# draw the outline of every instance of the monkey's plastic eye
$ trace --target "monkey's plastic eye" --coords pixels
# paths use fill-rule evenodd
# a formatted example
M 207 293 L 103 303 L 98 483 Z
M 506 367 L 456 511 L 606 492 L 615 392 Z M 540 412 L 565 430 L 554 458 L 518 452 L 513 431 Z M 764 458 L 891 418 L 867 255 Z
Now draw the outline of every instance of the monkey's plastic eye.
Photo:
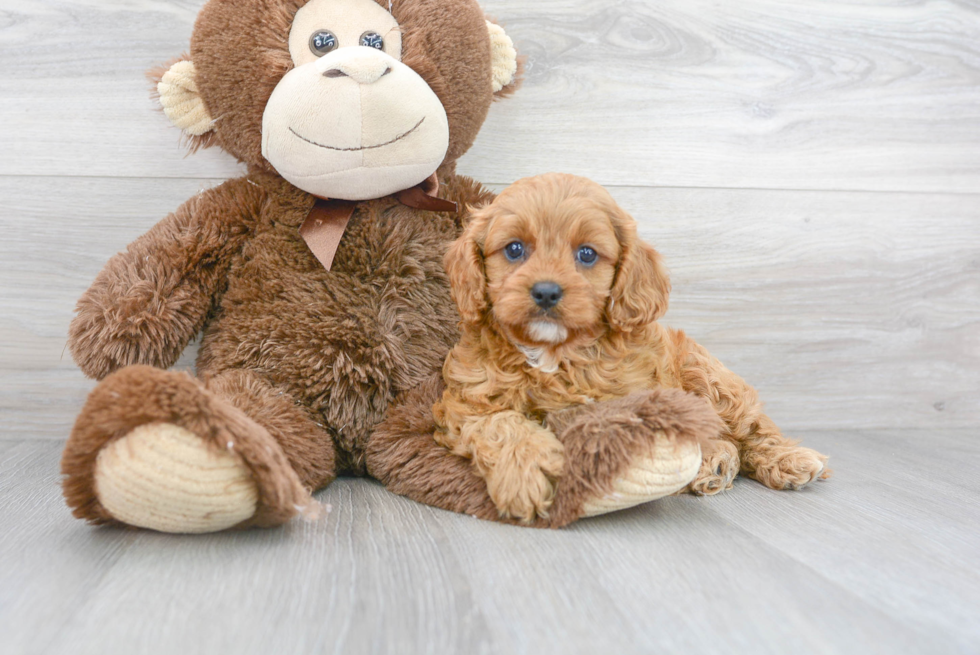
M 309 45 L 312 52 L 319 57 L 324 55 L 337 48 L 338 44 L 337 38 L 332 32 L 325 30 L 319 30 L 312 35 L 310 39 Z
M 588 266 L 594 265 L 598 257 L 597 252 L 592 248 L 588 246 L 581 246 L 578 250 L 576 256 L 577 260 L 583 265 Z
M 505 256 L 509 261 L 514 262 L 518 261 L 524 257 L 525 251 L 524 244 L 519 241 L 514 241 L 505 246 L 504 250 Z
M 379 34 L 372 31 L 367 31 L 360 36 L 359 43 L 362 46 L 371 47 L 382 51 L 384 47 L 384 38 Z

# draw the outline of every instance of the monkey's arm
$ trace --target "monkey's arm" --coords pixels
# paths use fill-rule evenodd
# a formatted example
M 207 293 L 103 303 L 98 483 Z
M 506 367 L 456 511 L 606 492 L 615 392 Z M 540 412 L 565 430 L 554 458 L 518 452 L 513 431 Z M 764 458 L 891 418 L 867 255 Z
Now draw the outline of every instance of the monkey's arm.
M 86 375 L 99 380 L 125 365 L 144 364 L 165 368 L 173 364 L 191 339 L 204 326 L 218 293 L 223 289 L 230 263 L 249 236 L 265 193 L 260 188 L 240 177 L 193 197 L 109 261 L 77 304 L 75 317 L 70 325 L 68 345 L 75 361 Z

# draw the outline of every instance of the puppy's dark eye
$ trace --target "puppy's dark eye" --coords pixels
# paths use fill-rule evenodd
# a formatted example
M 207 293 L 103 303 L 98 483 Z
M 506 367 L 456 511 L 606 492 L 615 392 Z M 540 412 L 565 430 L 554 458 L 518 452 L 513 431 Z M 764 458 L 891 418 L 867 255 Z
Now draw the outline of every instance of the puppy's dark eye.
M 374 48 L 382 51 L 384 47 L 384 41 L 381 35 L 373 31 L 369 31 L 362 34 L 359 40 L 359 45 Z
M 586 266 L 591 266 L 597 261 L 598 255 L 594 249 L 588 246 L 581 246 L 578 250 L 576 256 L 577 261 Z
M 519 241 L 515 241 L 510 243 L 504 248 L 504 252 L 507 259 L 512 262 L 518 261 L 524 257 L 525 252 L 525 248 L 523 243 Z
M 327 30 L 319 30 L 311 36 L 309 44 L 311 51 L 318 57 L 322 56 L 337 48 L 338 43 L 335 35 L 331 32 Z

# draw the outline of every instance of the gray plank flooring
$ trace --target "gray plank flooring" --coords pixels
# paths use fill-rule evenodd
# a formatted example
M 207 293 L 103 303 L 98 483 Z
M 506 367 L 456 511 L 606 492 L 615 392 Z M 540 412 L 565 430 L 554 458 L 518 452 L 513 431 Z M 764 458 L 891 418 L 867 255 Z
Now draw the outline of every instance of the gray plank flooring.
M 279 530 L 187 537 L 89 527 L 72 519 L 60 498 L 57 458 L 91 383 L 76 370 L 63 346 L 74 303 L 107 258 L 190 196 L 242 170 L 218 150 L 186 157 L 176 132 L 154 108 L 143 72 L 185 50 L 201 0 L 1 0 L 0 5 L 0 551 L 0 653 L 564 653 L 980 653 L 980 494 L 974 481 L 980 446 L 980 5 L 970 0 L 914 0 L 710 3 L 686 0 L 486 0 L 528 59 L 527 82 L 515 97 L 495 104 L 478 142 L 459 170 L 498 188 L 522 176 L 561 169 L 606 183 L 666 258 L 675 284 L 667 323 L 684 329 L 756 386 L 784 430 L 831 455 L 836 477 L 799 493 L 774 493 L 746 480 L 716 498 L 675 497 L 550 533 L 495 525 L 425 507 L 392 495 L 371 480 L 339 480 L 320 495 L 333 511 L 317 523 L 295 522 Z M 177 366 L 193 368 L 193 346 Z
M 501 526 L 425 507 L 390 494 L 371 480 L 340 480 L 319 495 L 333 510 L 317 523 L 295 522 L 283 529 L 187 538 L 117 529 L 93 529 L 72 520 L 59 500 L 57 465 L 60 443 L 40 440 L 0 442 L 0 492 L 14 501 L 0 505 L 0 557 L 17 565 L 0 568 L 0 651 L 7 653 L 321 653 L 511 653 L 564 652 L 971 653 L 980 637 L 980 572 L 976 571 L 980 493 L 969 485 L 980 445 L 971 431 L 876 430 L 856 432 L 807 432 L 806 442 L 835 456 L 836 476 L 799 493 L 778 493 L 741 479 L 730 493 L 713 498 L 675 497 L 557 531 L 537 531 Z

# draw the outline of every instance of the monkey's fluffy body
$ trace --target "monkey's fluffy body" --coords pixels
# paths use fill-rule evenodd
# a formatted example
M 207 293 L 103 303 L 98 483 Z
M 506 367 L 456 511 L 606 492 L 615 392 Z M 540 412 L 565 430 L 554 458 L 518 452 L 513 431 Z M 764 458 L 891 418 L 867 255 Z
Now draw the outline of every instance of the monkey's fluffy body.
M 289 184 L 268 176 L 252 180 L 276 193 L 261 204 L 248 242 L 229 264 L 228 285 L 202 338 L 197 370 L 203 380 L 230 369 L 253 370 L 310 410 L 311 416 L 329 432 L 338 449 L 338 472 L 365 473 L 364 452 L 371 429 L 379 422 L 396 395 L 413 388 L 440 367 L 445 355 L 458 338 L 456 314 L 441 261 L 447 245 L 457 235 L 457 217 L 447 213 L 419 212 L 391 198 L 358 203 L 329 272 L 323 268 L 297 233 L 310 208 L 310 196 L 290 192 Z M 483 202 L 490 195 L 470 179 L 451 177 L 443 195 L 463 203 Z

